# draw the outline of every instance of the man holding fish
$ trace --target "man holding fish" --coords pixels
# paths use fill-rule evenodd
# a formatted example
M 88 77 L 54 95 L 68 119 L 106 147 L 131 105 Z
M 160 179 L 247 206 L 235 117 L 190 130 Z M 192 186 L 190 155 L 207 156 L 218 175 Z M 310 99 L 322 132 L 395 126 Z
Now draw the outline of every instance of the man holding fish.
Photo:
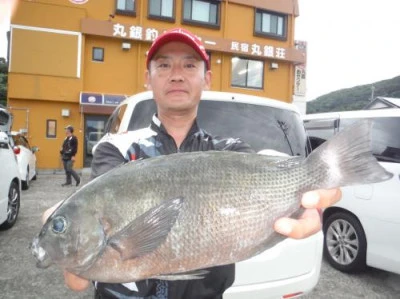
M 251 152 L 250 146 L 238 140 L 217 139 L 198 127 L 196 121 L 197 110 L 203 89 L 208 90 L 211 85 L 211 75 L 209 58 L 200 40 L 193 34 L 187 30 L 178 28 L 167 31 L 154 41 L 148 53 L 146 74 L 147 88 L 153 91 L 157 109 L 157 113 L 152 120 L 150 133 L 134 139 L 126 154 L 121 152 L 111 141 L 100 144 L 94 154 L 92 166 L 92 178 L 97 177 L 130 160 L 136 160 L 175 153 L 191 152 L 215 150 L 224 151 Z M 159 279 L 148 279 L 131 283 L 109 283 L 95 282 L 95 298 L 221 298 L 225 290 L 231 286 L 234 281 L 234 264 L 206 268 L 203 279 L 190 279 L 190 273 L 186 278 L 182 274 L 182 279 L 166 280 L 160 274 Z M 305 193 L 302 200 L 302 205 L 306 210 L 299 219 L 281 218 L 276 221 L 273 226 L 275 231 L 285 236 L 298 239 L 307 237 L 321 230 L 321 222 L 319 209 L 332 205 L 340 199 L 341 195 L 340 189 L 321 189 Z M 65 270 L 64 276 L 67 286 L 76 291 L 84 290 L 89 286 L 90 281 Z M 45 212 L 43 216 L 44 223 L 57 207 L 53 207 Z

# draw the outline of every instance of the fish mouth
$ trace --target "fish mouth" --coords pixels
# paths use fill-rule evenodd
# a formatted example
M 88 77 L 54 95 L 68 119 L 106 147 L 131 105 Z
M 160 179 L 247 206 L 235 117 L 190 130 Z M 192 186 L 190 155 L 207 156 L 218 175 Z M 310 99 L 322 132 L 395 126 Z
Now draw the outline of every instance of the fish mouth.
M 39 245 L 39 238 L 35 237 L 29 247 L 32 253 L 32 254 L 36 260 L 36 266 L 43 269 L 48 268 L 52 263 L 51 259 L 47 252 Z

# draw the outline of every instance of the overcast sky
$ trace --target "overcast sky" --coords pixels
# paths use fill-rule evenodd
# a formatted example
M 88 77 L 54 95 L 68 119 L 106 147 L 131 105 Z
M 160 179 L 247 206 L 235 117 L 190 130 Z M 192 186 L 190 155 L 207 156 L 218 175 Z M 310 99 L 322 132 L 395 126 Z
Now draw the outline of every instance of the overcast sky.
M 296 20 L 296 39 L 308 41 L 307 64 L 307 99 L 312 100 L 319 96 L 335 90 L 366 84 L 395 77 L 400 75 L 400 0 L 299 0 L 300 15 Z
M 312 100 L 319 96 L 335 90 L 366 84 L 395 77 L 400 75 L 400 0 L 299 0 L 300 15 L 296 20 L 296 39 L 308 41 L 307 76 L 307 100 Z M 9 27 L 9 19 L 6 14 L 4 4 L 9 0 L 0 0 L 0 57 L 6 57 L 6 32 Z

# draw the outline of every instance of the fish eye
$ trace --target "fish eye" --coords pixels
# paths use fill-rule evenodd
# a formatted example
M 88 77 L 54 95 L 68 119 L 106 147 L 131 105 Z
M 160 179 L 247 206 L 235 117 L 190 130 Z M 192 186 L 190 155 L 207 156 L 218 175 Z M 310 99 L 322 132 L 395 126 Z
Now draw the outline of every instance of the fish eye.
M 53 232 L 56 233 L 60 234 L 65 232 L 67 227 L 67 222 L 65 218 L 61 216 L 58 216 L 54 218 L 52 222 L 52 227 L 51 227 Z

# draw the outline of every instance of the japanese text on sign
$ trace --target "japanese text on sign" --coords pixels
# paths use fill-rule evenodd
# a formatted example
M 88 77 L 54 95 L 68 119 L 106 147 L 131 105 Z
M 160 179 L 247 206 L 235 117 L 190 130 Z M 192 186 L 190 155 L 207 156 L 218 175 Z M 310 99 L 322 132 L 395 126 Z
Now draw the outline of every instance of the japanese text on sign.
M 267 45 L 263 47 L 257 44 L 239 43 L 241 42 L 232 41 L 231 44 L 231 48 L 230 50 L 241 53 L 254 55 L 259 56 L 263 56 L 273 58 L 285 59 L 286 57 L 286 49 L 284 48 L 269 46 Z
M 113 36 L 125 38 L 128 38 L 140 40 L 153 41 L 157 38 L 159 34 L 158 30 L 151 28 L 144 29 L 143 27 L 139 26 L 127 26 L 118 23 L 113 25 Z

